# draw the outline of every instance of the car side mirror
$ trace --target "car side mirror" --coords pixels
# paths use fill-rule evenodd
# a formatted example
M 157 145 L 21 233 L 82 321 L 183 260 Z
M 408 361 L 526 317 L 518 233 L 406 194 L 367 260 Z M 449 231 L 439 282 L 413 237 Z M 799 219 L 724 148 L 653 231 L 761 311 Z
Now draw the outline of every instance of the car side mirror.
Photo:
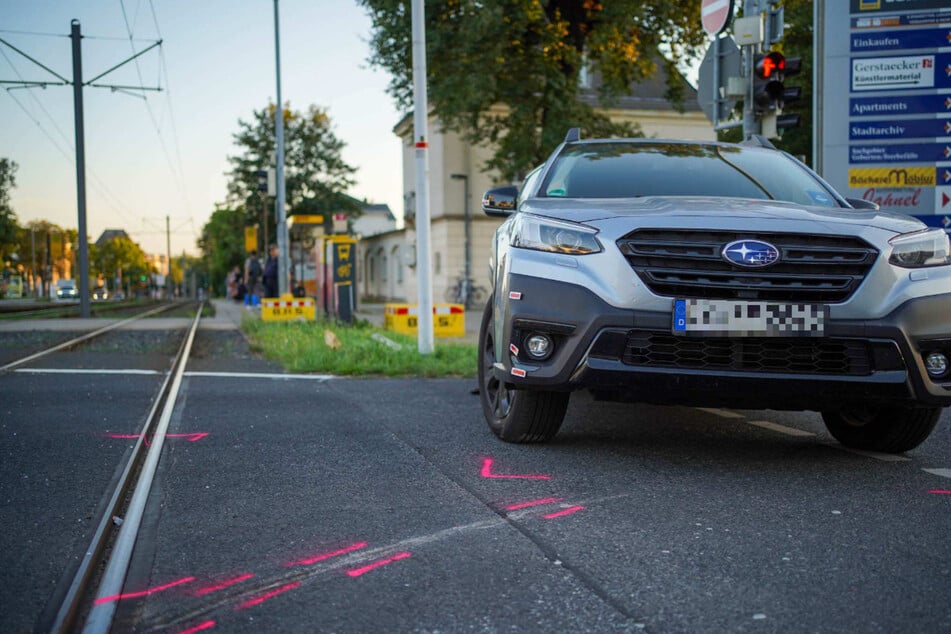
M 847 198 L 846 201 L 855 209 L 880 210 L 880 205 L 872 201 L 867 200 L 863 199 L 853 198 Z
M 484 213 L 490 216 L 508 216 L 515 212 L 518 193 L 518 188 L 514 186 L 505 186 L 486 190 L 482 200 L 482 209 Z

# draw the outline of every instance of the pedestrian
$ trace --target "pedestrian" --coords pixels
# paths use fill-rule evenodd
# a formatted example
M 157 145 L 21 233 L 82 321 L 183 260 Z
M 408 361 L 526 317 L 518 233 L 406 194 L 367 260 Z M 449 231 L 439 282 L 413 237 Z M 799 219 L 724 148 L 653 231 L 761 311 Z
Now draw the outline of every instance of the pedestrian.
M 255 305 L 255 300 L 260 297 L 260 291 L 259 286 L 261 282 L 262 272 L 262 267 L 256 250 L 252 250 L 245 262 L 245 266 L 244 277 L 247 289 L 245 297 L 245 305 Z
M 265 265 L 263 275 L 263 280 L 265 288 L 265 297 L 274 298 L 278 298 L 278 258 L 279 252 L 278 247 L 274 244 L 270 244 L 269 249 L 268 257 Z

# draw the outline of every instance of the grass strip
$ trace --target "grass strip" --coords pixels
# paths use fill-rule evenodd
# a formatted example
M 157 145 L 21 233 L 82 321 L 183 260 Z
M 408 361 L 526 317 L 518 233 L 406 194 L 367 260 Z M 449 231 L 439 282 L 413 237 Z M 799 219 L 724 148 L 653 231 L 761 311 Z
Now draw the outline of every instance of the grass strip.
M 256 319 L 245 318 L 242 325 L 255 350 L 270 360 L 278 361 L 287 371 L 305 373 L 321 373 L 349 376 L 377 375 L 388 376 L 451 377 L 475 377 L 477 373 L 477 346 L 472 344 L 436 342 L 434 353 L 422 356 L 418 351 L 416 338 L 381 329 L 366 322 L 344 325 L 321 320 L 310 322 L 268 322 Z M 326 344 L 325 334 L 329 329 L 341 343 L 335 350 Z M 397 350 L 379 339 L 379 334 L 402 347 Z

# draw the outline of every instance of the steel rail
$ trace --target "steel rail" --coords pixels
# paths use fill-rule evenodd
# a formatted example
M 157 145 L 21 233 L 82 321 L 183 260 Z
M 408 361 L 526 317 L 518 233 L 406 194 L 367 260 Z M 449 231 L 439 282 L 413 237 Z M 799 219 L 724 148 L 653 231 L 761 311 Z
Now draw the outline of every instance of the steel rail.
M 97 600 L 120 594 L 131 560 L 133 551 L 158 464 L 164 445 L 165 437 L 177 399 L 185 369 L 199 323 L 204 302 L 202 302 L 174 367 L 173 378 L 159 419 L 152 432 L 152 441 L 148 449 L 128 507 L 96 595 Z M 83 634 L 106 634 L 111 628 L 116 606 L 116 601 L 94 602 L 83 629 Z
M 91 332 L 67 341 L 50 348 L 14 361 L 0 367 L 0 374 L 8 372 L 17 367 L 45 356 L 52 353 L 75 346 L 83 342 L 94 338 L 140 319 L 171 309 L 175 304 L 161 306 L 134 316 L 108 325 Z
M 133 486 L 135 487 L 105 572 L 98 589 L 98 596 L 110 596 L 119 593 L 127 571 L 132 551 L 165 437 L 168 425 L 201 316 L 204 303 L 202 303 L 157 394 L 131 454 L 103 512 L 95 532 L 60 606 L 50 632 L 76 632 L 76 621 L 85 600 L 89 598 L 94 570 L 98 565 L 115 528 L 114 517 L 121 512 L 120 508 Z M 84 631 L 107 632 L 111 626 L 115 603 L 92 606 Z

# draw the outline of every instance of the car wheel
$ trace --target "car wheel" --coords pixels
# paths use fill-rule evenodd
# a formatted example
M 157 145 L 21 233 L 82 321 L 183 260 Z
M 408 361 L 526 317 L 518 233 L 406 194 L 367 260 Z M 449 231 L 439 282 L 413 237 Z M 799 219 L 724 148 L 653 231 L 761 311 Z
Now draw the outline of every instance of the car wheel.
M 920 444 L 929 436 L 941 415 L 942 409 L 937 407 L 917 408 L 898 406 L 862 407 L 841 411 L 822 412 L 823 420 L 830 434 L 845 446 L 859 449 L 893 453 L 900 453 L 912 449 Z
M 484 415 L 490 428 L 499 438 L 508 442 L 519 443 L 546 442 L 556 435 L 563 421 L 570 396 L 569 392 L 558 392 L 510 389 L 497 375 L 496 366 L 493 299 L 490 297 L 485 309 L 481 325 L 479 340 L 479 373 L 480 399 Z

